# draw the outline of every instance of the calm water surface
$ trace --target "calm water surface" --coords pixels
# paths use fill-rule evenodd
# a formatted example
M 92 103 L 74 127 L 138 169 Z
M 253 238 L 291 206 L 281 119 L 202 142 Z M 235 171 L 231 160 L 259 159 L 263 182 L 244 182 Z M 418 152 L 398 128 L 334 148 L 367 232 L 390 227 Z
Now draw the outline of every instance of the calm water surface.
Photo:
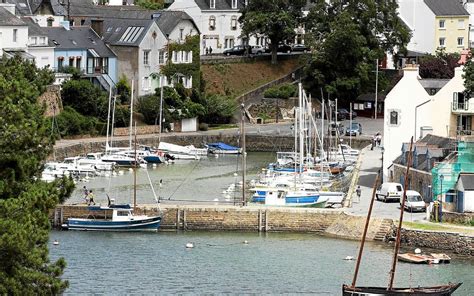
M 342 260 L 347 256 L 356 256 L 358 245 L 357 241 L 341 240 L 308 234 L 277 234 L 195 232 L 125 233 L 106 233 L 54 231 L 50 234 L 51 242 L 57 239 L 60 243 L 57 247 L 50 243 L 51 258 L 64 257 L 68 264 L 64 276 L 71 284 L 65 294 L 106 294 L 110 295 L 139 294 L 264 294 L 298 293 L 322 295 L 340 295 L 342 283 L 350 283 L 355 262 Z M 430 266 L 399 263 L 396 279 L 396 285 L 431 285 L 457 281 L 465 282 L 456 295 L 471 295 L 474 290 L 473 274 L 474 262 L 465 258 L 455 257 L 451 264 Z M 362 285 L 387 285 L 392 249 L 383 244 L 367 243 L 358 283 Z M 195 248 L 185 249 L 186 242 L 194 242 Z M 247 245 L 243 244 L 244 239 L 248 241 Z
M 221 155 L 217 157 L 202 157 L 200 161 L 182 160 L 176 160 L 174 164 L 167 165 L 163 164 L 156 167 L 149 167 L 148 170 L 142 169 L 137 170 L 137 202 L 144 204 L 155 203 L 147 175 L 147 171 L 158 195 L 165 200 L 183 200 L 189 202 L 198 201 L 211 201 L 217 198 L 224 203 L 225 199 L 222 193 L 232 183 L 241 181 L 241 157 L 236 155 Z M 83 192 L 81 188 L 85 185 L 95 193 L 95 201 L 103 204 L 107 202 L 106 193 L 118 203 L 131 203 L 133 194 L 133 173 L 128 170 L 122 170 L 120 175 L 108 177 L 96 177 L 85 183 L 81 182 L 77 184 L 76 189 L 67 203 L 78 203 L 83 202 Z M 276 153 L 249 153 L 247 157 L 247 166 L 249 178 L 255 177 L 261 169 L 276 160 Z M 162 187 L 158 186 L 162 179 Z

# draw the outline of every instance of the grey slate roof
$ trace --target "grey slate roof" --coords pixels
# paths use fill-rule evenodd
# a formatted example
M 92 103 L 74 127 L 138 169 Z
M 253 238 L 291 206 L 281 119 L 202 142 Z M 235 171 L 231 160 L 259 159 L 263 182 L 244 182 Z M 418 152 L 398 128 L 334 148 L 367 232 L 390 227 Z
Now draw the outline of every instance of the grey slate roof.
M 79 50 L 86 49 L 93 49 L 102 57 L 114 57 L 116 56 L 92 29 L 88 27 L 71 27 L 71 30 L 67 30 L 62 27 L 47 27 L 43 28 L 46 32 L 51 42 L 53 42 L 57 49 L 61 49 L 68 50 L 75 49 Z
M 419 81 L 420 83 L 425 89 L 428 88 L 440 89 L 446 85 L 450 80 L 451 79 L 420 79 Z
M 232 0 L 215 0 L 215 8 L 213 9 L 210 8 L 210 1 L 208 0 L 194 0 L 195 2 L 201 10 L 233 10 L 237 11 L 241 9 L 244 5 L 243 1 L 239 0 L 237 2 L 237 9 L 233 9 L 232 6 Z
M 106 43 L 111 45 L 126 46 L 138 46 L 144 37 L 150 26 L 153 24 L 154 20 L 150 19 L 120 19 L 104 18 L 103 21 L 103 39 Z M 90 18 L 86 20 L 85 25 L 91 25 L 91 20 L 97 18 Z M 130 35 L 131 33 L 135 33 L 134 36 Z M 130 38 L 125 38 L 128 34 Z
M 464 190 L 474 190 L 474 174 L 462 174 L 462 172 L 459 176 L 458 182 L 461 182 L 463 186 Z
M 469 14 L 465 8 L 462 5 L 459 0 L 424 0 L 425 3 L 436 16 L 469 16 Z
M 195 27 L 195 29 L 199 34 L 199 30 L 194 21 L 188 14 L 182 11 L 161 11 L 160 14 L 159 18 L 156 19 L 157 24 L 162 32 L 166 35 L 171 33 L 175 27 L 179 24 L 179 22 L 183 20 L 187 20 L 191 22 Z
M 26 26 L 26 23 L 16 16 L 8 11 L 8 10 L 2 7 L 0 7 L 0 26 Z

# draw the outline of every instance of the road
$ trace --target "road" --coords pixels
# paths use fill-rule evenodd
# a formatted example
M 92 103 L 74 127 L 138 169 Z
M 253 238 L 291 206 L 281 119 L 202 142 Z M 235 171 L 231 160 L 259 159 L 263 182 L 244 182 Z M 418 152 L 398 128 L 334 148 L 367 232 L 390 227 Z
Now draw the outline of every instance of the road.
M 372 190 L 378 170 L 380 170 L 382 165 L 381 159 L 382 155 L 382 151 L 381 147 L 375 147 L 373 151 L 369 148 L 365 148 L 361 151 L 362 155 L 361 165 L 359 173 L 359 179 L 357 184 L 361 186 L 362 192 L 360 202 L 357 198 L 356 194 L 353 195 L 353 203 L 351 208 L 347 208 L 346 211 L 357 215 L 367 216 L 370 201 L 372 196 Z M 399 220 L 400 212 L 399 202 L 389 202 L 385 203 L 377 200 L 374 203 L 373 211 L 372 215 L 375 217 L 386 218 L 397 220 Z M 412 213 L 404 211 L 404 221 L 411 222 L 424 219 L 426 215 L 424 212 Z

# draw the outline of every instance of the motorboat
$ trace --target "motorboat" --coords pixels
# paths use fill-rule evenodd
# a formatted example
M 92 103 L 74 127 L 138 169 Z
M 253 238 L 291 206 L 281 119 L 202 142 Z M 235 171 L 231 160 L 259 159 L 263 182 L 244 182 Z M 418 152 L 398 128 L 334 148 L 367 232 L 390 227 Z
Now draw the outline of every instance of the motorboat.
M 102 153 L 98 152 L 94 153 L 89 153 L 85 155 L 87 156 L 77 159 L 77 163 L 81 165 L 89 165 L 100 171 L 110 171 L 114 169 L 115 163 L 113 162 L 106 162 L 101 159 L 102 157 Z
M 297 190 L 293 191 L 279 190 L 267 190 L 265 197 L 264 205 L 271 206 L 294 207 L 310 207 L 323 208 L 326 206 L 327 198 L 321 197 L 317 191 L 311 191 Z
M 211 143 L 207 144 L 208 149 L 209 153 L 216 154 L 239 154 L 241 153 L 241 149 L 238 147 L 233 146 L 220 142 L 216 142 L 218 143 Z
M 195 149 L 194 150 L 189 147 L 182 146 L 165 142 L 160 142 L 158 148 L 158 150 L 168 154 L 175 159 L 179 159 L 198 160 L 200 159 L 200 157 Z

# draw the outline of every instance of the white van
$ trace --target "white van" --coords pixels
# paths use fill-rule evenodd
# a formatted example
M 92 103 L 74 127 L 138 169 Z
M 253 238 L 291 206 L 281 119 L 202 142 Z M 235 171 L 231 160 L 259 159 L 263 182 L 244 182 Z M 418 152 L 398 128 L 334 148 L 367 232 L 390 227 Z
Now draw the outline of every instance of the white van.
M 408 211 L 412 212 L 417 211 L 425 211 L 426 209 L 426 205 L 421 195 L 417 191 L 411 190 L 407 190 L 406 195 L 406 199 L 404 208 Z M 401 205 L 401 200 L 400 202 L 400 207 Z
M 385 202 L 390 199 L 396 199 L 400 200 L 403 194 L 403 188 L 401 184 L 399 183 L 395 183 L 388 182 L 381 184 L 381 185 L 376 192 L 376 196 L 377 200 L 382 200 Z

